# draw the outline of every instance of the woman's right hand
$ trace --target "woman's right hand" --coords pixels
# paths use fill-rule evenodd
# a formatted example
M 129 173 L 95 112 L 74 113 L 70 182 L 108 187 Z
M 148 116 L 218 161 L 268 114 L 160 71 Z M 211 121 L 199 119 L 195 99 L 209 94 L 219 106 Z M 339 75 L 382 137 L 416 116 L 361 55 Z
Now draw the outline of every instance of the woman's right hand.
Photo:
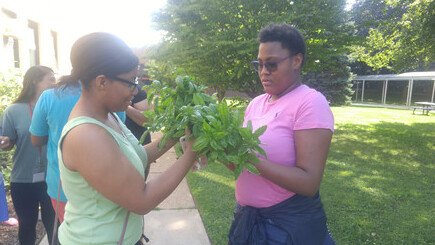
M 5 136 L 0 136 L 0 149 L 5 150 L 9 150 L 10 146 L 11 146 L 10 143 L 11 143 L 9 137 Z

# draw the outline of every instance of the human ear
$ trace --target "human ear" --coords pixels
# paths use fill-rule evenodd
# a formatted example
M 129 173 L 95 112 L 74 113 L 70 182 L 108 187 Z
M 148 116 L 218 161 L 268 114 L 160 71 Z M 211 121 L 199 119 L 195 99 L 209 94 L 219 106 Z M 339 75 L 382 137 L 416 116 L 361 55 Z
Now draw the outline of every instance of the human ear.
M 301 69 L 303 60 L 303 54 L 301 53 L 297 53 L 299 54 L 294 55 L 292 60 L 293 64 L 293 67 L 297 69 Z
M 95 79 L 95 84 L 97 89 L 104 89 L 106 84 L 107 84 L 108 79 L 107 81 L 107 78 L 103 75 L 98 75 Z

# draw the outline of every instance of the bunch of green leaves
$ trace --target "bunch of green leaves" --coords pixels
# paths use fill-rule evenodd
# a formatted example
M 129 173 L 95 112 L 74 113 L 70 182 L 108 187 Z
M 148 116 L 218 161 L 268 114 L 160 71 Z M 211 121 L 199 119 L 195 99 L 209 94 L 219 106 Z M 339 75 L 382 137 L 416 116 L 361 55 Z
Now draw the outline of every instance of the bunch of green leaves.
M 191 136 L 195 138 L 193 150 L 198 151 L 198 156 L 206 155 L 208 163 L 217 162 L 225 164 L 233 163 L 235 167 L 234 175 L 237 178 L 245 167 L 251 173 L 258 174 L 258 170 L 251 163 L 257 164 L 261 162 L 257 156 L 262 155 L 266 158 L 266 153 L 260 146 L 261 142 L 258 138 L 265 132 L 267 126 L 262 126 L 253 132 L 252 124 L 249 120 L 246 127 L 242 127 L 243 121 L 243 113 L 228 106 L 225 100 L 220 103 L 217 102 L 216 95 L 211 96 L 203 91 L 207 88 L 195 84 L 192 78 L 185 76 L 176 78 L 176 89 L 163 86 L 160 82 L 155 81 L 149 87 L 148 97 L 150 102 L 154 102 L 154 110 L 145 112 L 145 116 L 149 118 L 149 122 L 145 124 L 151 132 L 161 131 L 164 135 L 159 147 L 162 148 L 167 139 L 182 137 L 185 133 L 185 128 L 188 127 L 191 132 Z M 181 154 L 179 145 L 177 154 Z

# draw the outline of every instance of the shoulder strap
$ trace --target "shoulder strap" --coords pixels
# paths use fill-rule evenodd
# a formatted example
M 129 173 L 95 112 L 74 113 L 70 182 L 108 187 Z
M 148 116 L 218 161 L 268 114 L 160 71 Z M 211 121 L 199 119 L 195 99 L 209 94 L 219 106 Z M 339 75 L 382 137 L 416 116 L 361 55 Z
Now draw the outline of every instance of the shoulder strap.
M 117 142 L 118 142 L 116 138 L 114 137 L 113 132 L 117 133 L 116 132 L 116 131 L 99 121 L 93 118 L 84 116 L 82 116 L 73 119 L 66 124 L 63 129 L 59 142 L 59 146 L 61 146 L 64 138 L 68 133 L 70 131 L 77 126 L 84 124 L 95 124 L 107 130 L 112 136 L 115 140 Z
M 126 229 L 128 222 L 130 211 L 128 211 L 125 219 L 123 228 L 119 242 L 119 245 L 122 245 L 123 243 L 123 239 L 125 235 Z

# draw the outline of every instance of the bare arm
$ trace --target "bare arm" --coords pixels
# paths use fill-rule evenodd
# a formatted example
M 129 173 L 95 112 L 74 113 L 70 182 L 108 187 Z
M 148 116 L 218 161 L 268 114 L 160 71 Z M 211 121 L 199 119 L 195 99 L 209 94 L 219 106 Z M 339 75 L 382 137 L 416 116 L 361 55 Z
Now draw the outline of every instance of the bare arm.
M 148 160 L 148 164 L 150 164 L 154 162 L 161 156 L 165 153 L 179 141 L 175 139 L 167 140 L 166 139 L 165 146 L 160 150 L 159 151 L 158 146 L 162 139 L 162 138 L 159 139 L 154 141 L 144 146 L 144 148 L 147 153 Z
M 294 132 L 294 136 L 296 152 L 296 163 L 295 167 L 290 167 L 272 163 L 266 160 L 262 160 L 260 164 L 255 165 L 263 177 L 288 190 L 301 195 L 312 196 L 317 192 L 322 178 L 327 157 L 332 136 L 332 131 L 325 129 L 311 129 L 309 130 L 299 130 Z
M 32 134 L 31 135 L 31 142 L 33 146 L 38 147 L 42 146 L 47 144 L 48 138 L 48 136 L 36 136 Z
M 89 184 L 104 196 L 110 200 L 118 204 L 126 209 L 139 214 L 146 214 L 154 208 L 170 194 L 178 185 L 192 166 L 196 157 L 196 152 L 191 152 L 193 142 L 189 141 L 185 154 L 180 158 L 166 171 L 146 184 L 143 178 L 120 149 L 110 134 L 106 130 L 96 125 L 86 124 L 78 126 L 69 132 L 62 143 L 63 159 L 66 167 L 71 170 L 79 172 Z M 82 140 L 86 137 L 86 141 Z
M 146 111 L 151 110 L 153 109 L 152 105 L 150 105 L 148 104 L 148 100 L 146 99 L 143 100 L 134 104 L 134 108 L 135 108 L 142 111 Z
M 144 123 L 148 121 L 148 120 L 142 113 L 142 111 L 135 108 L 131 106 L 128 106 L 126 111 L 126 115 L 134 122 L 138 125 L 142 126 Z
M 129 118 L 137 124 L 141 126 L 146 122 L 148 121 L 148 117 L 147 119 L 143 114 L 144 111 L 147 111 L 152 109 L 152 107 L 148 105 L 148 101 L 145 99 L 141 101 L 137 103 L 136 103 L 132 106 L 128 106 L 126 113 Z

